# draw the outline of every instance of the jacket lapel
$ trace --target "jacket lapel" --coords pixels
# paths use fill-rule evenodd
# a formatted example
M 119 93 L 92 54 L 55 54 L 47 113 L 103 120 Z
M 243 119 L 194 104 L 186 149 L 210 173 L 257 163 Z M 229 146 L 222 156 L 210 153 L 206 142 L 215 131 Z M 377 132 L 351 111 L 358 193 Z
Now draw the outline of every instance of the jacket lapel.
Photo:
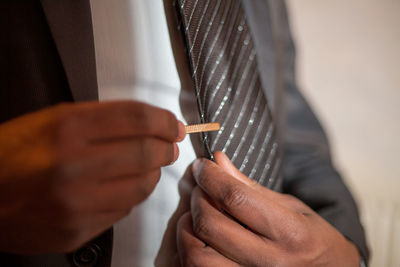
M 79 101 L 98 100 L 98 95 L 94 44 L 90 5 L 89 0 L 40 0 L 57 48 L 64 68 L 71 91 L 75 101 Z
M 274 33 L 271 15 L 271 9 L 268 0 L 242 0 L 242 2 L 248 23 L 250 27 L 255 46 L 257 53 L 257 61 L 261 80 L 268 103 L 273 113 L 275 113 L 277 103 L 276 99 L 277 95 L 276 80 L 277 70 L 276 66 L 277 60 L 276 50 L 274 39 Z

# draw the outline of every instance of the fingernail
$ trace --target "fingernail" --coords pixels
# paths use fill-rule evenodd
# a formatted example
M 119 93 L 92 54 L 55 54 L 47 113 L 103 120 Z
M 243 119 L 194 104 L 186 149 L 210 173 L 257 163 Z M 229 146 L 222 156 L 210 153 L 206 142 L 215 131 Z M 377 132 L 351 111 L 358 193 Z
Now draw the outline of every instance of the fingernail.
M 181 121 L 178 121 L 178 136 L 176 140 L 176 142 L 180 142 L 180 141 L 184 140 L 184 139 L 186 135 L 186 133 L 184 125 Z

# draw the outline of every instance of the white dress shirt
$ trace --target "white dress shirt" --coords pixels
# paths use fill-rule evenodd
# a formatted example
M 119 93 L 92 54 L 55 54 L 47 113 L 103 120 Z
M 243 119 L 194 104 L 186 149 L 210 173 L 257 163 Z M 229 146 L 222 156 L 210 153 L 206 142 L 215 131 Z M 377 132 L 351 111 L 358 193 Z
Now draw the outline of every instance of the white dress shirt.
M 184 121 L 179 106 L 178 97 L 180 89 L 180 82 L 171 48 L 166 20 L 162 0 L 91 0 L 92 18 L 93 22 L 99 95 L 101 101 L 117 99 L 135 99 L 170 110 L 181 120 Z M 116 224 L 114 228 L 114 238 L 112 262 L 112 267 L 129 266 L 152 266 L 169 219 L 176 207 L 179 200 L 177 185 L 187 166 L 196 158 L 189 139 L 187 137 L 180 145 L 180 155 L 178 161 L 172 166 L 163 168 L 161 180 L 152 195 L 143 203 L 133 209 L 129 216 Z

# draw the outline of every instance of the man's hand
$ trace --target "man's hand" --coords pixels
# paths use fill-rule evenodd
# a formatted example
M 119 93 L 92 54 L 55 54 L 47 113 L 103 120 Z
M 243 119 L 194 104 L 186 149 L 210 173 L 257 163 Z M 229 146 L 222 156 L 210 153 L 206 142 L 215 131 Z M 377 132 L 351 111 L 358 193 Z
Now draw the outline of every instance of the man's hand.
M 124 101 L 124 102 L 64 104 L 20 117 L 0 125 L 0 251 L 24 254 L 59 252 L 67 252 L 77 248 L 105 230 L 130 212 L 131 208 L 142 201 L 153 191 L 160 177 L 160 167 L 173 163 L 178 157 L 178 149 L 175 142 L 181 141 L 185 134 L 183 126 L 172 113 L 138 102 Z
M 327 222 L 303 203 L 294 197 L 274 192 L 260 185 L 243 175 L 234 167 L 223 153 L 219 152 L 215 155 L 218 165 L 210 161 L 202 159 L 193 164 L 193 175 L 198 185 L 193 191 L 191 201 L 191 211 L 182 216 L 178 224 L 178 251 L 183 266 L 334 266 L 359 266 L 359 255 L 356 247 Z

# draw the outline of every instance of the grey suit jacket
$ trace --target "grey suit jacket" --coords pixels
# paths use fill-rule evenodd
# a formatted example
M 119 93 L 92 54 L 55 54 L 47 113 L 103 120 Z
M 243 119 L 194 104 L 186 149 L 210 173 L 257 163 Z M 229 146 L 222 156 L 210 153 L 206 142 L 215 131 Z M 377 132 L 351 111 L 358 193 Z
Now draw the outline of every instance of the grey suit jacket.
M 363 228 L 360 223 L 356 205 L 350 193 L 332 164 L 327 138 L 318 120 L 297 88 L 294 69 L 295 51 L 291 35 L 284 1 L 272 0 L 242 0 L 255 43 L 260 74 L 265 92 L 279 127 L 278 131 L 280 140 L 283 145 L 283 172 L 276 190 L 296 196 L 317 212 L 357 246 L 362 256 L 367 260 L 368 254 Z M 27 0 L 23 1 L 0 1 L 0 80 L 2 81 L 0 91 L 0 123 L 29 112 L 65 101 L 84 101 L 97 99 L 97 85 L 93 35 L 89 0 Z M 0 266 L 109 266 L 111 261 L 112 232 L 111 229 L 76 252 L 66 255 L 23 256 L 0 253 Z M 93 258 L 87 265 L 83 264 L 82 260 L 84 255 L 89 255 Z

